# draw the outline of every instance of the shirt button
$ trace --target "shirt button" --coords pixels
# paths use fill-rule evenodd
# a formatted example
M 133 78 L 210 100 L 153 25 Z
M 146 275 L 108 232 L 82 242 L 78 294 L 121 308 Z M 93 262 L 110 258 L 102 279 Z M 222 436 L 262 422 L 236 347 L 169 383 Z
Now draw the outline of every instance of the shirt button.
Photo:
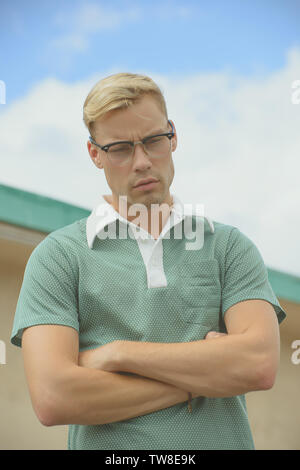
M 160 262 L 159 259 L 155 258 L 153 258 L 152 263 L 153 266 L 158 267 L 160 266 Z

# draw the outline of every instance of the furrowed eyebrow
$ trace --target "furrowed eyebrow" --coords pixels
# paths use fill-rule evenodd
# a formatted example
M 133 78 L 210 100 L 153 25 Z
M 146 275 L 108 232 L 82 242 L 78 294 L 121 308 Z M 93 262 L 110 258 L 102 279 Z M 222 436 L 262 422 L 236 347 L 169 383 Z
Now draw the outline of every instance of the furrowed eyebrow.
M 155 130 L 148 134 L 144 137 L 142 138 L 144 139 L 148 137 L 154 136 L 155 135 L 164 133 L 168 133 L 169 132 L 163 129 L 157 129 L 159 130 Z M 110 145 L 114 143 L 123 142 L 132 142 L 131 140 L 123 139 L 117 139 L 117 138 L 113 140 L 111 139 L 109 143 L 105 144 L 105 146 L 108 145 Z
M 168 133 L 168 130 L 162 129 L 155 129 L 155 130 L 148 133 L 143 139 L 145 139 L 145 137 L 149 137 L 153 135 L 159 134 L 163 134 Z M 114 138 L 116 139 L 111 139 L 111 142 L 132 142 L 132 140 L 128 139 Z M 171 132 L 170 130 L 169 132 Z
M 163 129 L 157 129 L 159 130 L 155 130 L 148 134 L 146 137 L 154 135 L 164 133 L 165 133 L 169 132 Z

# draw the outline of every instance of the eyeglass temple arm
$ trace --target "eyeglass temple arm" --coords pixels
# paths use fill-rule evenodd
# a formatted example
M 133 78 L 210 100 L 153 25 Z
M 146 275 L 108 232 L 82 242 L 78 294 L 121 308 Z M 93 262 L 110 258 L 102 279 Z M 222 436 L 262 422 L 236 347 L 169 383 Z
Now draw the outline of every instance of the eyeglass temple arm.
M 169 119 L 168 122 L 171 126 L 173 134 L 174 132 L 174 128 L 172 123 Z
M 90 136 L 89 135 L 89 139 L 92 144 L 100 148 L 101 149 L 103 149 L 105 146 L 104 147 L 96 143 L 92 137 Z

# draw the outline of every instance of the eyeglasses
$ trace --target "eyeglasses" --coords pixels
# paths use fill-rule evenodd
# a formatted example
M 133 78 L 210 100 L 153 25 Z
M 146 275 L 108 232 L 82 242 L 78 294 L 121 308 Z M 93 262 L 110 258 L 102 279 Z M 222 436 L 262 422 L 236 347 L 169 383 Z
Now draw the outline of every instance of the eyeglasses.
M 171 147 L 171 140 L 174 136 L 174 128 L 170 120 L 167 121 L 171 126 L 172 132 L 153 135 L 146 137 L 140 141 L 132 142 L 134 141 L 123 141 L 115 142 L 102 146 L 96 143 L 94 139 L 89 135 L 89 139 L 91 143 L 107 153 L 107 156 L 112 164 L 120 166 L 125 165 L 130 161 L 134 153 L 135 146 L 138 144 L 142 144 L 145 153 L 152 158 L 159 158 L 167 155 Z

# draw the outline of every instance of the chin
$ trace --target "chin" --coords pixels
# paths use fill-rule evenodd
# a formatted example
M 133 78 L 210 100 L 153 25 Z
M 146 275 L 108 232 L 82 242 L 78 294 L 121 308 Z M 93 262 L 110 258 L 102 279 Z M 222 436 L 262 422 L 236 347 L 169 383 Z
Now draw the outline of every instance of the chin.
M 162 194 L 145 194 L 144 201 L 145 201 L 144 204 L 148 206 L 148 205 L 155 204 L 161 205 L 164 201 L 165 198 L 164 198 Z

